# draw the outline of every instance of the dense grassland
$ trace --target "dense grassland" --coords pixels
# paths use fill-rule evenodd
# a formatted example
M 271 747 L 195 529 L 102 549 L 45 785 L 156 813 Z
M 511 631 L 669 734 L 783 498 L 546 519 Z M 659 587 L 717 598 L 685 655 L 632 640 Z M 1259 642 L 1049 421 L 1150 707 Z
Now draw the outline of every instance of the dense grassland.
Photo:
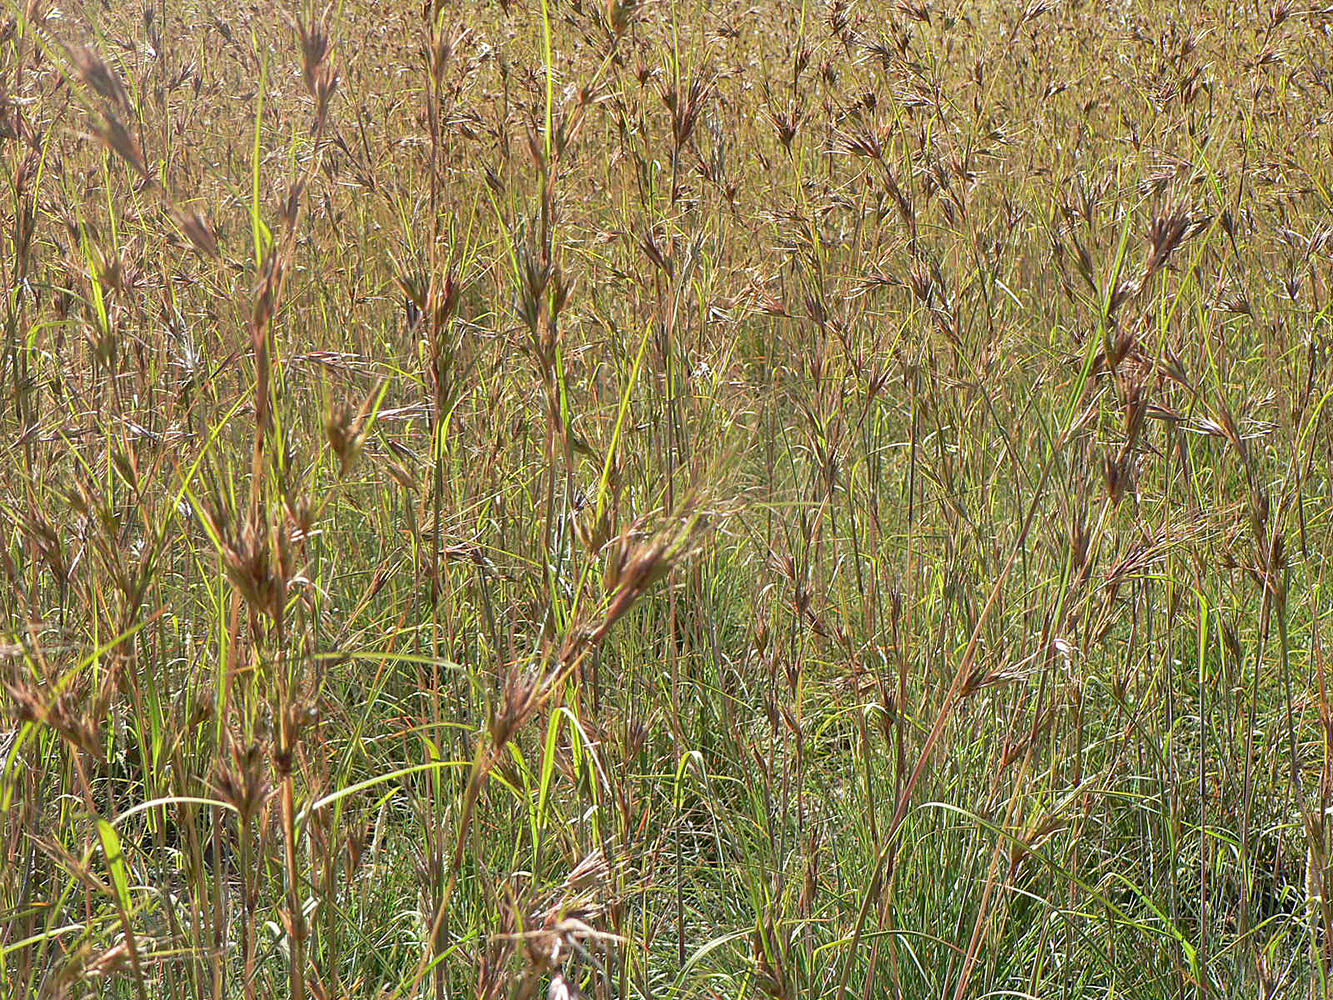
M 347 0 L 321 9 L 261 3 L 6 0 L 0 11 L 0 682 L 0 998 L 244 998 L 1039 998 L 1321 997 L 1333 995 L 1333 713 L 1328 686 L 1333 542 L 1333 10 L 1278 2 L 816 2 Z

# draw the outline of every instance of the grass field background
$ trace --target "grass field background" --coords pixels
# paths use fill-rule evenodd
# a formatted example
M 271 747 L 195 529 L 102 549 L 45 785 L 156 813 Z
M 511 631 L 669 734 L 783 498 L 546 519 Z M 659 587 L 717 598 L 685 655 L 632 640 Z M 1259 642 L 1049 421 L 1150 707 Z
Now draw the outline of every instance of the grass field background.
M 0 9 L 0 270 L 4 299 L 0 376 L 0 995 L 17 998 L 953 998 L 1328 997 L 1333 991 L 1333 716 L 1327 684 L 1333 506 L 1330 297 L 1333 260 L 1333 7 L 1272 3 L 582 2 L 251 4 L 7 1 Z

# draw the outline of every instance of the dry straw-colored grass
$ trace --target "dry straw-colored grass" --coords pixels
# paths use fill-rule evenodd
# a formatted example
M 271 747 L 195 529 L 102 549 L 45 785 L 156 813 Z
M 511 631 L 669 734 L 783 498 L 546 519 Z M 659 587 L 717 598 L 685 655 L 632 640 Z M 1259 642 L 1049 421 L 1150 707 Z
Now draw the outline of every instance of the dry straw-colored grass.
M 0 365 L 0 996 L 20 998 L 817 997 L 1327 997 L 1333 995 L 1333 721 L 1326 676 L 1333 496 L 1329 315 L 1333 254 L 1333 9 L 1290 4 L 851 2 L 500 1 L 276 6 L 10 0 L 0 10 L 0 265 L 5 293 Z

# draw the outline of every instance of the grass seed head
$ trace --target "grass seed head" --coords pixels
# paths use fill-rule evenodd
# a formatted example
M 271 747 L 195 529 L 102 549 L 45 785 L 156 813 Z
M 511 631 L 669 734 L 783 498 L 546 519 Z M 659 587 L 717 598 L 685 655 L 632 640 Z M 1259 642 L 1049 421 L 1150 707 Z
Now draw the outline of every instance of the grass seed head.
M 86 47 L 78 46 L 71 50 L 70 56 L 81 81 L 103 98 L 113 104 L 125 114 L 131 112 L 131 104 L 128 95 L 118 74 L 108 66 L 96 52 Z
M 229 741 L 227 760 L 218 763 L 215 774 L 214 785 L 219 798 L 235 809 L 242 827 L 246 827 L 257 814 L 271 793 L 271 787 L 268 781 L 264 750 L 261 744 L 253 741 L 245 743 L 235 737 Z

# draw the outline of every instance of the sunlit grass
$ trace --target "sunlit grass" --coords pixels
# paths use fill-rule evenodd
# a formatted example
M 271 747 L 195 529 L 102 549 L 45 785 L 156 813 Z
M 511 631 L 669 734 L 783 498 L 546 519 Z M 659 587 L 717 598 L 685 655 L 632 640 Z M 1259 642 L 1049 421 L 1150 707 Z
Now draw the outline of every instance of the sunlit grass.
M 0 14 L 0 257 L 6 302 L 0 356 L 0 763 L 0 995 L 26 998 L 865 997 L 1327 997 L 1333 957 L 1326 561 L 1332 536 L 1328 13 L 1282 5 L 822 4 L 345 3 L 288 17 L 275 8 L 29 2 Z

